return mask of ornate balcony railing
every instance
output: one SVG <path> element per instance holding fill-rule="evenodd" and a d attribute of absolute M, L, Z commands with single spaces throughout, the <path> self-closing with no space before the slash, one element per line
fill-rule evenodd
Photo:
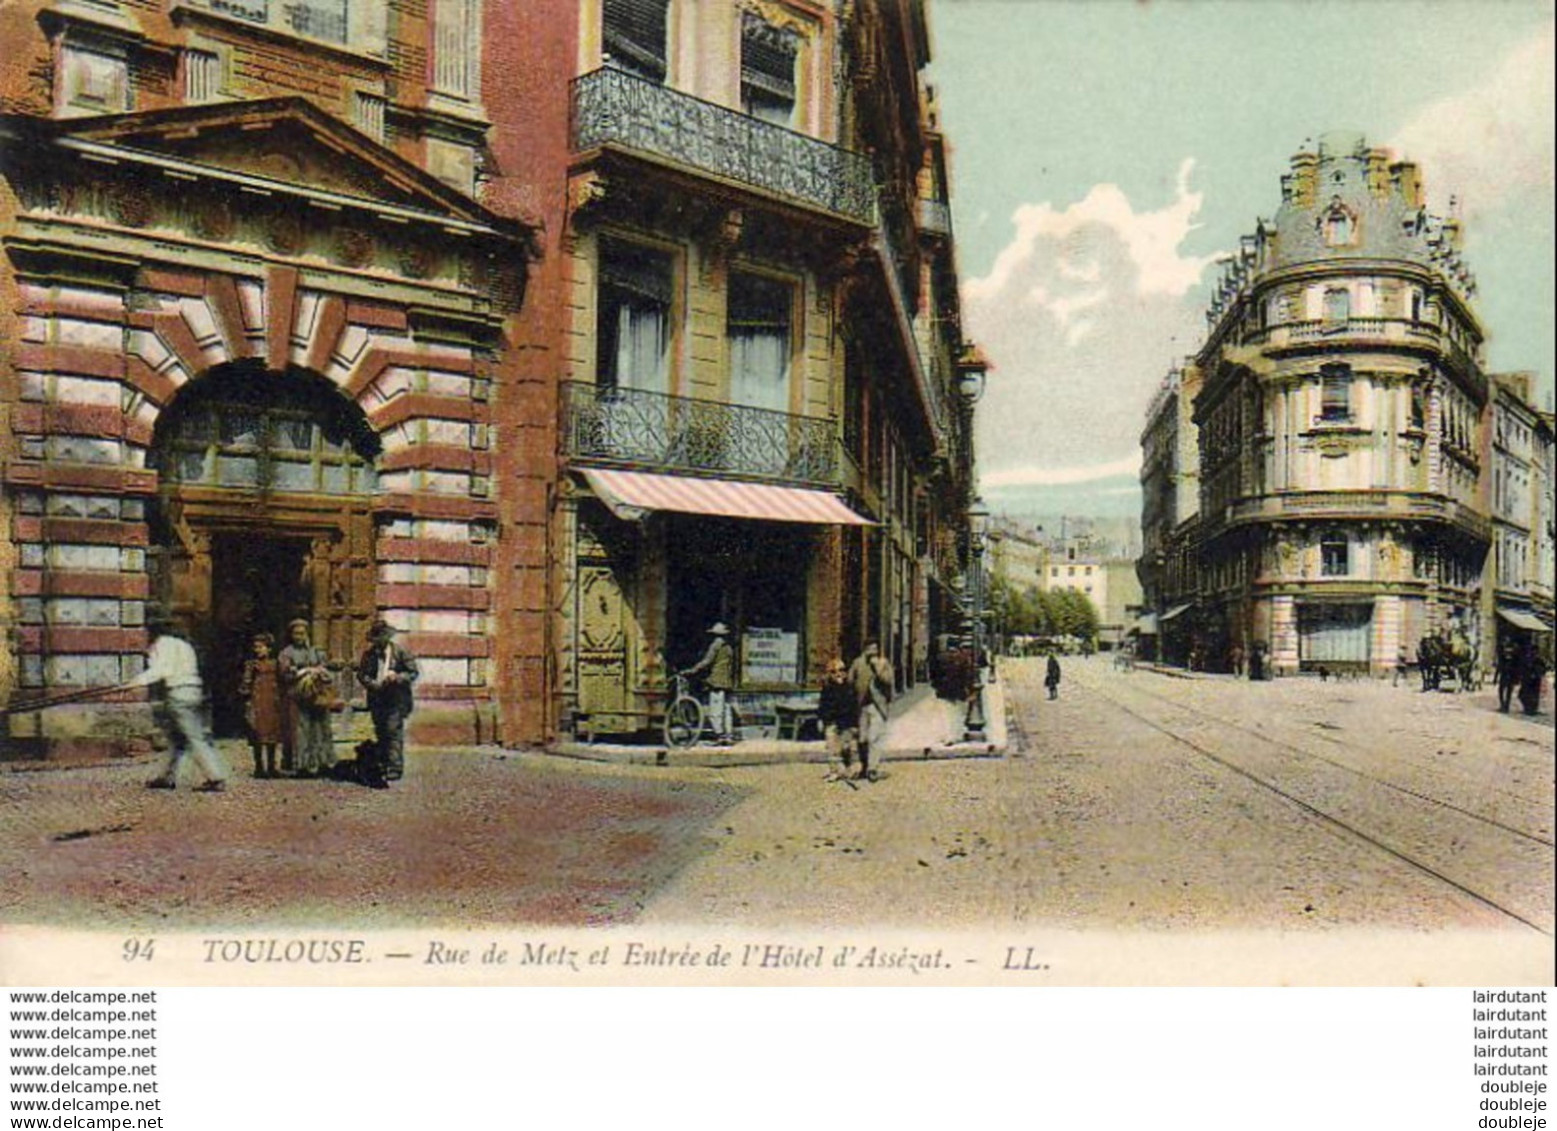
<path fill-rule="evenodd" d="M 798 484 L 837 487 L 840 473 L 838 430 L 835 421 L 738 405 L 579 382 L 563 382 L 561 390 L 563 453 L 571 459 L 636 466 L 654 470 L 717 473 Z"/>
<path fill-rule="evenodd" d="M 867 224 L 874 220 L 874 182 L 867 158 L 819 140 L 690 95 L 609 66 L 575 79 L 572 85 L 572 139 L 575 152 L 611 145 L 638 151 Z"/>
<path fill-rule="evenodd" d="M 1242 339 L 1244 344 L 1280 346 L 1293 343 L 1323 341 L 1334 339 L 1379 339 L 1433 344 L 1453 357 L 1462 369 L 1473 371 L 1480 364 L 1478 360 L 1439 326 L 1431 323 L 1396 317 L 1353 316 L 1343 319 L 1312 319 L 1284 322 L 1246 332 Z"/>
<path fill-rule="evenodd" d="M 1417 491 L 1374 489 L 1345 491 L 1311 491 L 1275 494 L 1241 500 L 1225 508 L 1225 522 L 1231 524 L 1299 518 L 1336 521 L 1351 519 L 1380 519 L 1452 523 L 1478 539 L 1490 539 L 1491 523 L 1487 517 L 1455 499 Z"/>

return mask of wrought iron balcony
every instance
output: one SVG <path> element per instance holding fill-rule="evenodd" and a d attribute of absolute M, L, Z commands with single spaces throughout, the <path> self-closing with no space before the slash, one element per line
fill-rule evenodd
<path fill-rule="evenodd" d="M 572 86 L 572 139 L 575 153 L 608 145 L 635 151 L 868 224 L 874 220 L 874 185 L 870 164 L 865 157 L 774 124 L 698 98 L 616 68 L 607 67 L 574 79 Z"/>
<path fill-rule="evenodd" d="M 563 453 L 571 459 L 668 471 L 715 473 L 798 484 L 837 487 L 840 473 L 838 432 L 835 421 L 725 403 L 580 382 L 563 382 L 561 389 L 561 429 Z"/>

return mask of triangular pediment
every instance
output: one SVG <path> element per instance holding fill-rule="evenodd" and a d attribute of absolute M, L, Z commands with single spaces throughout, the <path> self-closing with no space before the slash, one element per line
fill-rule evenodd
<path fill-rule="evenodd" d="M 503 227 L 511 227 L 470 198 L 302 98 L 221 103 L 145 112 L 75 119 L 54 123 L 56 136 L 169 159 L 281 186 L 288 186 Z"/>

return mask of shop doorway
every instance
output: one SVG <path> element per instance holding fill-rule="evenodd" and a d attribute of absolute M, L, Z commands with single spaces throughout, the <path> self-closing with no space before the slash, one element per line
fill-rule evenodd
<path fill-rule="evenodd" d="M 741 661 L 739 676 L 743 684 L 797 684 L 805 682 L 807 581 L 814 535 L 810 528 L 703 517 L 693 520 L 673 519 L 666 536 L 667 557 L 666 648 L 674 667 L 688 667 L 701 656 L 709 643 L 708 630 L 716 621 L 726 624 Z"/>

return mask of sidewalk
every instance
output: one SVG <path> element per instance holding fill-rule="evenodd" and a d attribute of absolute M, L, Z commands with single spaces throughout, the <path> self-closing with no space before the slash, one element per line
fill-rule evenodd
<path fill-rule="evenodd" d="M 877 762 L 1003 756 L 1007 748 L 1007 734 L 1004 685 L 997 679 L 985 688 L 986 741 L 979 743 L 963 742 L 965 706 L 937 698 L 927 683 L 900 695 L 892 704 L 885 736 L 874 753 Z M 697 766 L 714 768 L 793 763 L 825 764 L 827 757 L 823 741 L 783 741 L 768 737 L 752 737 L 726 747 L 698 745 L 688 749 L 670 749 L 662 744 L 627 744 L 560 742 L 551 747 L 552 754 L 591 761 L 643 765 Z"/>

